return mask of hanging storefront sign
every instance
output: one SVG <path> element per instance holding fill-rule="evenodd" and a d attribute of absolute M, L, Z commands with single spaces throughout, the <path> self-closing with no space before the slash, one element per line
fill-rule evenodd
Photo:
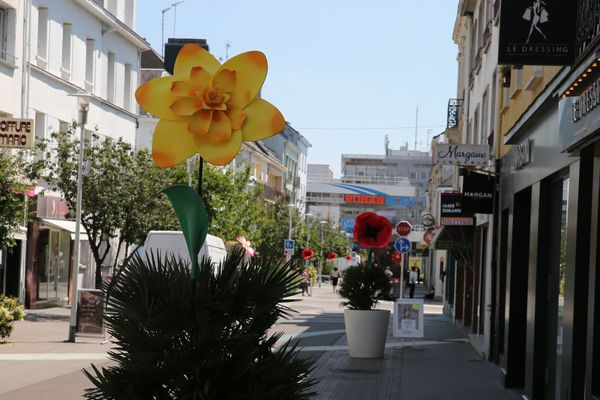
<path fill-rule="evenodd" d="M 579 144 L 584 143 L 594 134 L 600 129 L 600 118 L 598 118 L 598 113 L 600 102 L 600 79 L 595 79 L 592 81 L 587 81 L 580 77 L 579 87 L 582 87 L 575 96 L 569 91 L 570 95 L 563 97 L 559 103 L 559 138 L 561 146 L 563 150 L 571 150 L 579 146 Z M 575 81 L 573 85 L 578 84 Z M 596 61 L 593 65 L 597 65 Z"/>
<path fill-rule="evenodd" d="M 413 207 L 415 204 L 415 198 L 413 197 L 377 195 L 349 194 L 344 194 L 344 204 L 374 205 L 381 205 L 397 207 Z"/>
<path fill-rule="evenodd" d="M 20 149 L 29 149 L 33 148 L 35 135 L 34 134 L 34 120 L 29 119 L 0 118 L 0 147 Z"/>
<path fill-rule="evenodd" d="M 518 170 L 522 168 L 526 165 L 530 163 L 531 159 L 531 151 L 533 143 L 533 139 L 527 138 L 522 142 L 512 148 L 513 154 L 513 169 Z"/>
<path fill-rule="evenodd" d="M 472 213 L 493 214 L 493 208 L 495 188 L 495 181 L 492 176 L 478 173 L 469 173 L 463 177 L 463 209 L 467 212 Z"/>
<path fill-rule="evenodd" d="M 489 157 L 489 146 L 485 145 L 450 144 L 440 143 L 435 145 L 435 149 L 433 155 L 433 163 L 436 164 L 461 165 L 488 165 Z"/>
<path fill-rule="evenodd" d="M 575 51 L 575 26 L 577 6 L 577 2 L 560 0 L 502 0 L 501 9 L 498 64 L 511 65 L 569 65 L 573 63 Z"/>
<path fill-rule="evenodd" d="M 440 224 L 446 226 L 468 226 L 473 225 L 473 214 L 468 212 L 463 207 L 463 198 L 462 193 L 441 193 L 441 213 Z"/>

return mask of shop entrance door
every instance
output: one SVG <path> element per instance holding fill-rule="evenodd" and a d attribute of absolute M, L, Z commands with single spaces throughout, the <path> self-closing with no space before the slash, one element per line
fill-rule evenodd
<path fill-rule="evenodd" d="M 55 230 L 49 230 L 48 241 L 43 250 L 44 255 L 43 260 L 43 273 L 39 275 L 40 279 L 38 283 L 39 286 L 40 300 L 61 301 L 68 300 L 69 280 L 70 232 Z"/>

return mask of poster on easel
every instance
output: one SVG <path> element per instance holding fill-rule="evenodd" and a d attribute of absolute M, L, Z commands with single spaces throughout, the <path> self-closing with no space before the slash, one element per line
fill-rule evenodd
<path fill-rule="evenodd" d="M 403 338 L 423 338 L 424 334 L 424 304 L 422 299 L 397 299 L 394 305 L 393 322 L 393 336 Z"/>
<path fill-rule="evenodd" d="M 103 315 L 104 313 L 104 293 L 102 290 L 92 289 L 82 289 L 78 291 L 77 319 L 76 324 L 76 334 L 79 336 L 95 336 L 104 337 Z"/>

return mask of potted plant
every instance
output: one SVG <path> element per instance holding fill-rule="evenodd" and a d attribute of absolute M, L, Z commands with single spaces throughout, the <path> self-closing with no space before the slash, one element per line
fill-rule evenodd
<path fill-rule="evenodd" d="M 375 310 L 374 308 L 379 301 L 392 299 L 390 295 L 391 283 L 382 268 L 373 267 L 371 262 L 373 248 L 381 248 L 386 246 L 391 238 L 392 226 L 389 221 L 385 218 L 373 213 L 363 213 L 356 219 L 354 238 L 362 247 L 368 248 L 368 259 L 366 263 L 351 267 L 345 271 L 339 292 L 342 297 L 346 299 L 342 304 L 348 307 L 344 312 L 344 317 L 348 342 L 349 356 L 357 358 L 383 358 L 390 314 L 389 310 Z"/>

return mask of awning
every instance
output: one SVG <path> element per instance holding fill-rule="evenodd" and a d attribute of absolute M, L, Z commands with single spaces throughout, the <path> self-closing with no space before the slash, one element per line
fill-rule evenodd
<path fill-rule="evenodd" d="M 75 221 L 67 220 L 48 219 L 42 218 L 41 221 L 44 226 L 48 227 L 62 230 L 67 231 L 71 233 L 71 240 L 75 240 L 76 225 Z M 86 232 L 85 234 L 85 230 L 82 225 L 80 228 L 80 240 L 87 241 L 88 239 Z"/>
<path fill-rule="evenodd" d="M 444 226 L 435 233 L 429 245 L 431 250 L 443 250 L 452 251 L 458 258 L 462 258 L 467 264 L 471 265 L 473 254 L 474 226 Z"/>
<path fill-rule="evenodd" d="M 19 226 L 12 232 L 13 237 L 15 240 L 19 240 L 26 241 L 27 239 L 27 229 Z"/>

